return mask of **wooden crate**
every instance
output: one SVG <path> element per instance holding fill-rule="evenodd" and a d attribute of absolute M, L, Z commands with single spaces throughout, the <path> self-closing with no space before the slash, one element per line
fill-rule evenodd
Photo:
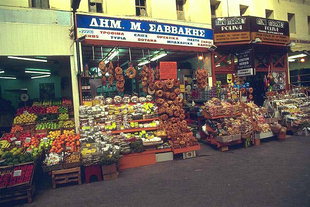
<path fill-rule="evenodd" d="M 52 171 L 52 187 L 55 188 L 56 188 L 57 184 L 65 184 L 69 183 L 76 182 L 79 184 L 81 184 L 81 169 L 80 167 L 76 167 L 76 168 L 65 169 Z"/>
<path fill-rule="evenodd" d="M 30 186 L 29 185 L 26 185 L 22 186 L 18 186 L 5 189 L 1 190 L 0 195 L 0 203 L 4 203 L 19 200 L 26 200 L 27 198 L 27 202 L 30 203 L 32 202 L 35 189 L 35 187 L 34 185 Z"/>

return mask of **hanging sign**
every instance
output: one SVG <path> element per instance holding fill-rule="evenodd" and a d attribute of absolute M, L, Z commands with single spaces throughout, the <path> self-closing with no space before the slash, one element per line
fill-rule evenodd
<path fill-rule="evenodd" d="M 213 30 L 204 28 L 180 25 L 170 24 L 152 21 L 137 20 L 129 19 L 116 18 L 85 15 L 77 14 L 76 16 L 78 37 L 85 36 L 86 39 L 132 42 L 154 44 L 160 44 L 184 46 L 199 47 L 208 48 L 213 45 Z"/>
<path fill-rule="evenodd" d="M 216 18 L 212 19 L 212 25 L 214 29 L 214 42 L 217 43 L 230 42 L 247 41 L 254 40 L 258 38 L 263 42 L 268 42 L 280 44 L 285 44 L 289 43 L 289 25 L 287 21 L 276 20 L 263 18 L 259 17 L 249 16 L 240 16 L 238 17 L 228 17 Z"/>
<path fill-rule="evenodd" d="M 241 41 L 245 41 L 250 40 L 250 21 L 249 17 L 227 17 L 223 18 L 214 18 L 212 21 L 212 26 L 214 30 L 214 42 L 222 42 Z"/>
<path fill-rule="evenodd" d="M 250 68 L 246 69 L 242 69 L 237 71 L 237 76 L 242 77 L 246 76 L 250 76 L 255 75 L 255 69 L 253 68 Z"/>
<path fill-rule="evenodd" d="M 289 37 L 289 25 L 287 21 L 283 21 L 271 19 L 262 18 L 258 17 L 252 17 L 251 20 L 251 32 L 252 40 L 256 40 L 254 39 L 259 38 L 264 42 L 271 42 L 283 44 L 288 44 L 290 40 Z"/>
<path fill-rule="evenodd" d="M 236 56 L 238 60 L 237 64 L 237 68 L 238 70 L 242 69 L 246 69 L 251 68 L 254 66 L 253 50 L 252 49 L 248 49 L 246 50 L 241 51 L 237 53 L 236 52 Z"/>

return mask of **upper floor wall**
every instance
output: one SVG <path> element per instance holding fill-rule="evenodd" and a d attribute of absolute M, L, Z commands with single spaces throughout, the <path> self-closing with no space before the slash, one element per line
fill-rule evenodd
<path fill-rule="evenodd" d="M 213 15 L 217 17 L 238 16 L 244 16 L 249 15 L 253 16 L 264 17 L 280 20 L 289 21 L 290 25 L 290 34 L 291 38 L 301 39 L 306 40 L 310 40 L 310 0 L 211 0 L 211 5 L 213 5 Z"/>
<path fill-rule="evenodd" d="M 137 16 L 137 5 L 143 4 L 141 7 L 145 7 L 145 11 L 140 15 L 145 19 L 157 19 L 163 21 L 176 21 L 196 23 L 205 25 L 209 28 L 211 28 L 210 1 L 206 0 L 81 0 L 78 12 L 86 12 L 101 13 L 105 15 L 116 16 Z M 27 7 L 35 7 L 35 3 L 40 7 L 56 10 L 60 10 L 71 11 L 71 0 L 0 0 L 0 5 L 6 6 Z"/>
<path fill-rule="evenodd" d="M 310 40 L 310 0 L 81 0 L 80 6 L 78 12 L 85 12 L 100 13 L 111 16 L 121 16 L 134 17 L 138 15 L 143 16 L 139 18 L 164 21 L 169 22 L 185 24 L 191 23 L 211 29 L 211 17 L 221 17 L 247 15 L 262 17 L 267 17 L 274 19 L 290 21 L 291 39 Z M 53 10 L 58 10 L 71 11 L 71 0 L 0 0 L 0 5 L 14 6 L 19 7 L 31 7 L 36 6 L 46 8 Z"/>
<path fill-rule="evenodd" d="M 35 10 L 27 8 L 23 8 L 0 6 L 0 26 L 1 30 L 0 41 L 1 45 L 0 50 L 0 56 L 14 55 L 21 56 L 33 56 L 38 55 L 42 56 L 55 55 L 73 55 L 73 42 L 70 38 L 70 30 L 72 26 L 72 13 L 67 11 L 43 10 L 39 9 Z"/>

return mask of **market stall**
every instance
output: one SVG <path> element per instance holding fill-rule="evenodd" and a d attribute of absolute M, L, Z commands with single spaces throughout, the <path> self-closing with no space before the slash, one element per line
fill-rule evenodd
<path fill-rule="evenodd" d="M 269 105 L 276 119 L 292 133 L 298 135 L 302 135 L 309 136 L 309 117 L 310 113 L 309 108 L 310 103 L 309 96 L 305 93 L 306 91 L 302 88 L 294 88 L 294 89 L 281 94 L 269 94 L 268 99 L 265 104 Z"/>
<path fill-rule="evenodd" d="M 230 100 L 226 101 L 222 101 L 216 98 L 213 98 L 202 106 L 203 115 L 206 119 L 206 124 L 202 128 L 206 135 L 202 137 L 201 141 L 209 144 L 214 145 L 222 151 L 227 151 L 230 146 L 242 144 L 246 147 L 252 145 L 259 145 L 261 139 L 273 137 L 274 135 L 269 124 L 267 122 L 268 114 L 266 109 L 262 107 L 259 107 L 252 102 L 246 103 Z"/>
<path fill-rule="evenodd" d="M 257 105 L 262 106 L 265 98 L 265 93 L 270 91 L 280 92 L 289 89 L 288 72 L 288 62 L 287 58 L 289 39 L 289 29 L 288 22 L 277 20 L 249 16 L 244 17 L 240 17 L 213 18 L 214 38 L 214 42 L 217 48 L 212 57 L 213 63 L 212 68 L 216 78 L 224 88 L 232 84 L 230 76 L 234 74 L 244 82 L 249 84 L 254 89 L 252 99 Z"/>
<path fill-rule="evenodd" d="M 188 25 L 178 25 L 140 20 L 126 19 L 84 15 L 78 14 L 77 19 L 78 36 L 86 38 L 82 42 L 82 50 L 81 57 L 83 64 L 81 68 L 80 87 L 80 97 L 83 104 L 80 108 L 80 118 L 82 143 L 88 144 L 92 141 L 94 149 L 101 139 L 105 145 L 113 146 L 119 148 L 121 156 L 119 168 L 122 169 L 155 163 L 160 160 L 172 160 L 174 154 L 181 154 L 186 159 L 190 153 L 193 157 L 199 146 L 187 123 L 183 103 L 185 99 L 184 90 L 185 76 L 189 75 L 198 76 L 198 87 L 204 89 L 207 85 L 211 70 L 207 65 L 211 63 L 208 57 L 208 48 L 212 46 L 212 31 L 205 28 L 199 28 Z M 123 27 L 119 28 L 109 27 L 101 24 L 97 26 L 93 23 L 101 21 L 117 22 Z M 177 29 L 175 31 L 163 29 L 167 27 Z M 95 113 L 90 120 L 88 113 Z M 200 35 L 193 31 L 201 31 Z M 194 32 L 184 33 L 185 30 Z M 99 150 L 93 149 L 94 154 Z M 155 25 L 157 30 L 152 29 Z"/>

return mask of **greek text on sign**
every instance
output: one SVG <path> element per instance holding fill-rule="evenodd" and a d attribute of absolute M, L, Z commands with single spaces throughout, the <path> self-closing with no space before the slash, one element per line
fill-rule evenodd
<path fill-rule="evenodd" d="M 85 35 L 86 39 L 119 41 L 134 42 L 147 43 L 164 44 L 184 46 L 203 47 L 207 48 L 213 45 L 213 31 L 209 29 L 187 26 L 168 24 L 156 22 L 136 20 L 94 16 L 84 15 L 77 15 L 77 26 L 78 36 L 80 37 Z"/>

